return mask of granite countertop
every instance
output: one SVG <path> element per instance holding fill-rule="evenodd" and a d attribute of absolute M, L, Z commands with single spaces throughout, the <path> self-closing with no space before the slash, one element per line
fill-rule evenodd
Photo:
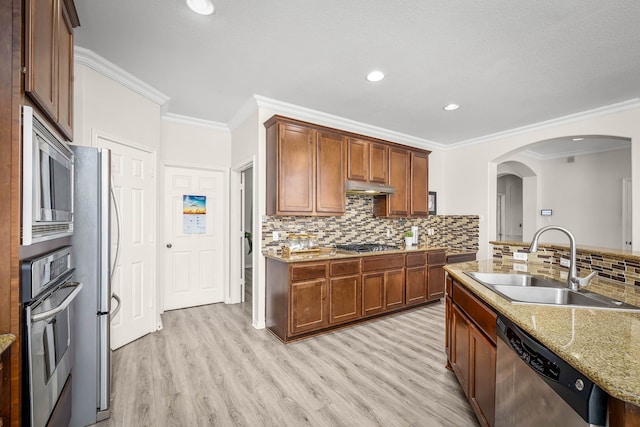
<path fill-rule="evenodd" d="M 442 251 L 448 249 L 445 247 L 438 247 L 422 245 L 407 249 L 403 248 L 396 250 L 360 253 L 352 252 L 327 248 L 321 248 L 320 253 L 302 254 L 295 254 L 287 257 L 280 253 L 267 252 L 263 252 L 263 256 L 287 263 L 331 260 L 386 255 L 430 251 Z"/>
<path fill-rule="evenodd" d="M 16 338 L 13 334 L 0 334 L 0 356 L 6 350 L 15 342 Z"/>
<path fill-rule="evenodd" d="M 500 260 L 488 260 L 446 265 L 445 270 L 481 299 L 511 320 L 596 383 L 611 396 L 640 406 L 640 363 L 638 359 L 640 352 L 640 313 L 596 309 L 513 304 L 463 273 L 467 271 L 514 273 L 513 263 Z M 526 267 L 528 273 L 546 276 L 557 280 L 566 281 L 560 278 L 561 270 L 556 267 L 537 264 L 519 264 Z M 610 282 L 605 279 L 594 278 L 588 290 L 609 290 Z M 637 301 L 618 295 L 619 299 L 637 305 Z M 635 292 L 629 292 L 629 296 L 633 297 Z"/>

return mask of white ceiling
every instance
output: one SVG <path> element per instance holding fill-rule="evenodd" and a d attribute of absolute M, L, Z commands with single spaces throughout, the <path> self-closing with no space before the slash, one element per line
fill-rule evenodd
<path fill-rule="evenodd" d="M 168 112 L 227 124 L 245 103 L 255 94 L 442 144 L 452 144 L 640 97 L 640 0 L 495 0 L 487 1 L 431 0 L 376 1 L 372 0 L 315 1 L 309 0 L 215 0 L 216 13 L 202 17 L 191 12 L 182 0 L 75 0 L 81 24 L 76 33 L 76 45 L 91 50 L 169 96 Z M 364 76 L 373 69 L 383 70 L 387 77 L 379 83 L 369 83 Z M 452 101 L 462 106 L 456 112 L 446 112 L 441 108 Z"/>

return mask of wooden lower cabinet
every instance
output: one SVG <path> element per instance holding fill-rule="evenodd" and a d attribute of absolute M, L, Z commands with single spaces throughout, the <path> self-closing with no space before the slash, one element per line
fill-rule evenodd
<path fill-rule="evenodd" d="M 446 348 L 448 360 L 448 366 L 453 370 L 481 425 L 486 426 L 494 426 L 495 418 L 496 358 L 496 338 L 495 327 L 496 313 L 454 281 L 447 277 L 446 318 Z"/>
<path fill-rule="evenodd" d="M 266 327 L 279 338 L 285 342 L 313 335 L 375 316 L 382 315 L 426 303 L 426 278 L 429 267 L 426 263 L 428 252 L 403 253 L 335 259 L 324 261 L 287 263 L 287 261 L 266 257 Z"/>
<path fill-rule="evenodd" d="M 296 334 L 306 332 L 325 327 L 328 323 L 326 298 L 327 294 L 327 279 L 316 279 L 311 281 L 295 283 L 291 283 L 291 296 L 290 296 L 291 317 L 290 334 Z"/>
<path fill-rule="evenodd" d="M 432 252 L 428 253 L 428 259 L 427 263 L 428 265 L 427 300 L 433 301 L 444 297 L 445 291 L 445 274 L 443 267 L 446 261 L 446 254 L 442 250 L 437 252 Z"/>
<path fill-rule="evenodd" d="M 329 286 L 330 299 L 329 306 L 329 323 L 333 325 L 357 319 L 361 316 L 361 260 L 357 257 L 356 259 L 336 260 L 329 261 L 329 275 L 330 279 Z"/>

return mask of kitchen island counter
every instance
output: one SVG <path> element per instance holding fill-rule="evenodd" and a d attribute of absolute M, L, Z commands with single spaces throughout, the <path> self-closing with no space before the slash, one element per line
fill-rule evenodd
<path fill-rule="evenodd" d="M 6 350 L 15 342 L 16 338 L 13 334 L 0 334 L 0 356 Z"/>
<path fill-rule="evenodd" d="M 444 266 L 445 270 L 462 285 L 498 312 L 504 315 L 561 357 L 571 365 L 590 378 L 612 397 L 640 406 L 640 313 L 596 309 L 534 305 L 513 304 L 465 274 L 463 272 L 489 272 L 518 273 L 514 269 L 514 263 L 501 260 L 485 260 Z M 640 305 L 640 289 L 636 289 L 632 286 L 622 286 L 600 278 L 594 278 L 587 289 L 612 296 L 631 304 Z M 519 271 L 548 277 L 560 281 L 566 281 L 560 277 L 562 270 L 556 266 L 536 264 L 519 264 Z"/>

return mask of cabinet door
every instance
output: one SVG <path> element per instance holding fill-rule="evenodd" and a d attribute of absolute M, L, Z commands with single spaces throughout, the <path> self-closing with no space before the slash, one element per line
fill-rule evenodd
<path fill-rule="evenodd" d="M 389 166 L 389 147 L 383 144 L 371 142 L 369 144 L 369 173 L 368 178 L 370 182 L 378 182 L 387 184 L 389 180 L 388 176 Z"/>
<path fill-rule="evenodd" d="M 59 7 L 58 42 L 58 54 L 57 58 L 58 78 L 58 88 L 57 119 L 59 127 L 68 140 L 73 140 L 73 48 L 73 29 L 66 7 Z"/>
<path fill-rule="evenodd" d="M 327 283 L 326 279 L 317 279 L 304 282 L 291 283 L 290 302 L 291 319 L 290 332 L 291 335 L 314 330 L 324 327 L 328 324 L 327 319 L 327 306 L 326 301 L 327 287 Z"/>
<path fill-rule="evenodd" d="M 277 205 L 279 214 L 309 214 L 313 212 L 314 202 L 314 186 L 315 166 L 314 162 L 315 150 L 314 131 L 308 128 L 294 125 L 280 123 L 278 131 L 278 150 Z"/>
<path fill-rule="evenodd" d="M 340 323 L 359 318 L 361 314 L 360 275 L 357 275 L 343 277 L 331 278 L 329 285 L 329 324 L 335 324 Z"/>
<path fill-rule="evenodd" d="M 422 152 L 411 152 L 410 155 L 411 170 L 410 185 L 410 216 L 428 216 L 428 153 Z"/>
<path fill-rule="evenodd" d="M 56 65 L 58 53 L 56 47 L 58 36 L 57 24 L 59 9 L 59 0 L 26 0 L 25 4 L 26 12 L 26 40 L 25 63 L 27 70 L 25 81 L 25 90 L 30 96 L 53 121 L 57 121 L 58 77 Z"/>
<path fill-rule="evenodd" d="M 367 181 L 369 173 L 368 171 L 369 159 L 369 143 L 366 141 L 358 139 L 350 138 L 348 142 L 347 155 L 347 180 Z"/>
<path fill-rule="evenodd" d="M 483 425 L 494 425 L 495 417 L 495 399 L 496 377 L 496 348 L 491 341 L 482 334 L 478 329 L 471 325 L 470 330 L 470 350 L 471 354 L 470 361 L 471 366 L 470 369 L 471 376 L 469 386 L 469 399 L 474 410 Z"/>
<path fill-rule="evenodd" d="M 404 269 L 389 271 L 385 271 L 384 275 L 385 295 L 385 309 L 390 310 L 400 308 L 404 306 L 404 297 L 405 279 Z"/>
<path fill-rule="evenodd" d="M 429 301 L 438 299 L 444 296 L 444 268 L 440 265 L 438 266 L 428 266 L 428 277 L 427 281 L 428 287 L 428 293 L 427 298 Z"/>
<path fill-rule="evenodd" d="M 388 214 L 396 216 L 407 216 L 409 211 L 409 194 L 408 189 L 410 165 L 409 154 L 407 150 L 396 148 L 391 148 L 389 154 L 389 184 L 395 188 L 395 194 L 388 195 Z"/>
<path fill-rule="evenodd" d="M 453 303 L 452 308 L 451 317 L 452 327 L 451 331 L 452 349 L 451 365 L 456 376 L 466 396 L 469 397 L 470 363 L 470 325 L 469 321 L 463 313 Z"/>
<path fill-rule="evenodd" d="M 362 274 L 362 312 L 363 316 L 379 313 L 384 310 L 384 298 L 385 294 L 384 283 L 385 276 L 383 272 L 376 273 Z"/>
<path fill-rule="evenodd" d="M 316 154 L 316 212 L 322 214 L 344 214 L 346 198 L 345 191 L 345 179 L 344 175 L 345 163 L 345 138 L 339 135 L 321 132 L 318 132 Z"/>
<path fill-rule="evenodd" d="M 417 304 L 426 301 L 426 270 L 425 266 L 421 266 L 417 267 L 406 268 L 406 305 Z"/>

